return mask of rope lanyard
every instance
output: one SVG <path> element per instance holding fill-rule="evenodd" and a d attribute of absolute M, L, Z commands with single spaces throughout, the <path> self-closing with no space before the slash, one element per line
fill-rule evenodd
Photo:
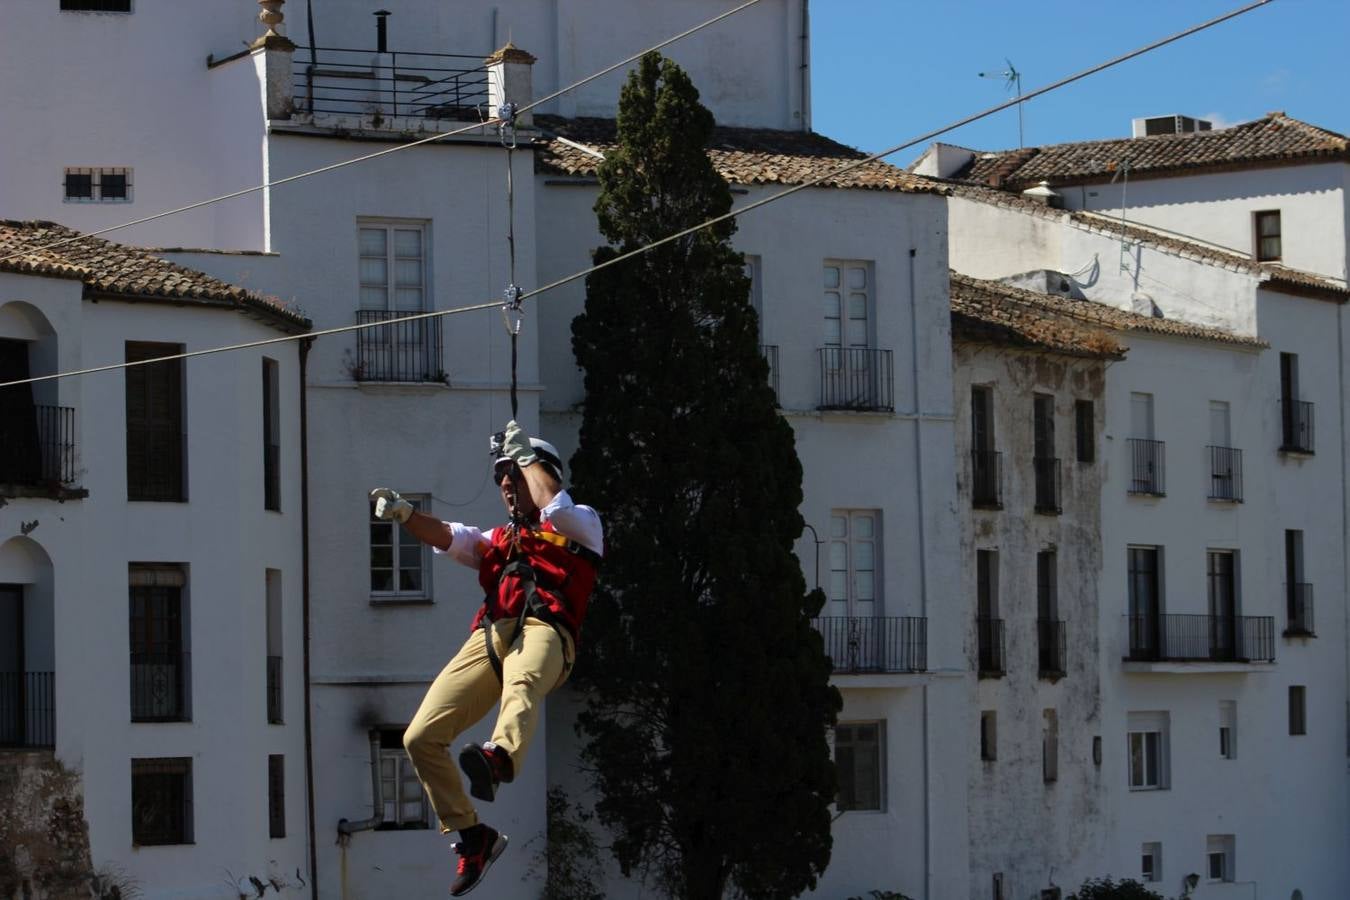
<path fill-rule="evenodd" d="M 501 143 L 506 152 L 507 232 L 509 280 L 503 294 L 502 316 L 510 339 L 511 354 L 510 402 L 512 421 L 518 419 L 518 340 L 523 321 L 522 299 L 523 293 L 516 280 L 516 252 L 514 226 L 514 182 L 513 175 L 514 153 L 517 146 L 517 106 L 511 103 L 503 103 L 498 110 L 498 130 Z M 520 469 L 513 465 L 510 471 L 512 490 L 510 500 L 511 558 L 520 552 L 520 533 L 530 524 L 520 512 L 516 501 L 522 486 Z"/>

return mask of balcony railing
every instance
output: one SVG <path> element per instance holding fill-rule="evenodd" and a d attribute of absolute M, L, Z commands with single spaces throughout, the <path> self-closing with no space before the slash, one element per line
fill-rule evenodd
<path fill-rule="evenodd" d="M 861 348 L 819 347 L 820 387 L 820 410 L 894 411 L 892 391 L 893 385 L 892 354 L 889 350 Z"/>
<path fill-rule="evenodd" d="M 1210 472 L 1209 499 L 1214 500 L 1234 502 L 1243 502 L 1242 452 L 1240 449 L 1216 446 L 1208 446 Z"/>
<path fill-rule="evenodd" d="M 55 746 L 55 717 L 54 672 L 0 672 L 0 748 L 50 748 Z"/>
<path fill-rule="evenodd" d="M 769 383 L 773 391 L 777 402 L 781 405 L 780 388 L 779 347 L 775 345 L 760 345 L 761 352 L 769 366 Z"/>
<path fill-rule="evenodd" d="M 1180 614 L 1166 614 L 1153 616 L 1127 616 L 1129 631 L 1128 661 L 1225 662 L 1274 662 L 1274 617 L 1225 616 Z"/>
<path fill-rule="evenodd" d="M 190 655 L 186 653 L 132 653 L 130 669 L 131 685 L 131 718 L 133 722 L 184 721 L 189 720 L 188 699 L 188 686 L 190 682 Z"/>
<path fill-rule="evenodd" d="M 971 450 L 972 472 L 971 485 L 973 506 L 979 508 L 1002 509 L 1001 482 L 1001 453 L 997 451 Z"/>
<path fill-rule="evenodd" d="M 269 724 L 283 724 L 282 687 L 282 656 L 268 656 L 266 672 L 267 708 L 267 720 Z"/>
<path fill-rule="evenodd" d="M 1308 637 L 1315 636 L 1314 605 L 1314 594 L 1313 585 L 1309 583 L 1296 583 L 1289 586 L 1287 601 L 1288 622 L 1284 634 L 1288 636 L 1301 636 Z"/>
<path fill-rule="evenodd" d="M 1057 514 L 1061 513 L 1061 469 L 1060 460 L 1056 458 L 1037 457 L 1033 459 L 1035 486 L 1034 508 L 1037 513 Z"/>
<path fill-rule="evenodd" d="M 0 416 L 0 483 L 26 486 L 71 484 L 75 481 L 74 442 L 74 409 L 66 407 L 35 405 L 31 419 L 26 416 Z"/>
<path fill-rule="evenodd" d="M 1310 454 L 1314 452 L 1314 404 L 1310 402 L 1286 400 L 1281 400 L 1282 443 L 1279 449 L 1283 452 L 1292 452 Z"/>
<path fill-rule="evenodd" d="M 1002 619 L 983 617 L 976 617 L 978 651 L 978 672 L 980 677 L 1000 677 L 1006 672 L 1005 661 L 1005 644 L 1004 623 Z"/>
<path fill-rule="evenodd" d="M 1134 494 L 1160 496 L 1165 495 L 1164 463 L 1165 459 L 1165 444 L 1161 441 L 1133 438 L 1128 438 L 1127 443 L 1131 459 L 1129 493 Z"/>
<path fill-rule="evenodd" d="M 926 619 L 918 617 L 818 617 L 812 623 L 823 637 L 825 650 L 833 662 L 833 671 L 838 674 L 897 673 L 921 672 L 926 670 Z"/>
<path fill-rule="evenodd" d="M 1041 678 L 1056 678 L 1065 676 L 1067 669 L 1066 623 L 1062 620 L 1037 619 L 1038 648 L 1038 671 Z"/>
<path fill-rule="evenodd" d="M 442 362 L 442 335 L 440 318 L 419 319 L 383 325 L 373 324 L 412 315 L 417 311 L 357 310 L 357 324 L 373 326 L 358 330 L 356 361 L 351 373 L 354 380 L 369 382 L 443 382 L 445 378 Z"/>
<path fill-rule="evenodd" d="M 297 112 L 333 115 L 395 117 L 480 121 L 488 100 L 488 74 L 481 55 L 393 52 L 323 47 L 298 47 L 294 54 L 293 70 L 295 82 L 294 101 Z"/>

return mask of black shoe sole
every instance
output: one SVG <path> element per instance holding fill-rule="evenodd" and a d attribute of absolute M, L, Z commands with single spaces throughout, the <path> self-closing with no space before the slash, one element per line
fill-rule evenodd
<path fill-rule="evenodd" d="M 481 884 L 487 872 L 493 863 L 505 850 L 509 841 L 508 837 L 504 834 L 498 833 L 497 838 L 486 858 L 476 880 L 458 893 L 451 891 L 451 896 L 463 896 Z"/>
<path fill-rule="evenodd" d="M 472 797 L 487 802 L 494 801 L 497 788 L 490 761 L 479 746 L 471 744 L 464 746 L 459 755 L 459 764 L 469 781 L 469 792 Z"/>

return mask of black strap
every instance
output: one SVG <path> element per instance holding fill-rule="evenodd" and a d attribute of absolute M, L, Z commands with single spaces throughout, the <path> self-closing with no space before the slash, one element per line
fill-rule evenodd
<path fill-rule="evenodd" d="M 517 618 L 515 628 L 507 644 L 508 650 L 519 639 L 523 637 L 525 620 L 530 617 L 550 626 L 563 638 L 570 638 L 575 647 L 575 639 L 570 628 L 539 596 L 536 574 L 533 568 L 523 558 L 512 559 L 503 569 L 500 578 L 510 575 L 517 577 L 524 583 L 525 601 Z M 485 637 L 485 646 L 489 662 L 500 683 L 504 683 L 502 663 L 494 645 L 491 626 L 493 621 L 489 615 L 484 615 L 481 624 Z M 564 674 L 571 666 L 564 653 Z M 489 598 L 485 598 L 485 609 L 489 607 Z"/>

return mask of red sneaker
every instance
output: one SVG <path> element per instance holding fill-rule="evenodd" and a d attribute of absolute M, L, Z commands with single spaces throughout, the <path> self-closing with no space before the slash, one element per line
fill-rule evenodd
<path fill-rule="evenodd" d="M 479 884 L 490 866 L 506 849 L 508 837 L 485 825 L 478 830 L 478 840 L 474 842 L 476 846 L 468 848 L 466 841 L 452 843 L 452 850 L 460 856 L 457 867 L 457 876 L 449 891 L 452 896 L 461 896 L 466 894 Z"/>
<path fill-rule="evenodd" d="M 469 793 L 475 798 L 486 801 L 493 801 L 499 784 L 513 781 L 514 773 L 512 761 L 508 753 L 489 742 L 480 746 L 475 744 L 465 745 L 460 752 L 459 761 L 461 768 L 469 779 Z"/>

